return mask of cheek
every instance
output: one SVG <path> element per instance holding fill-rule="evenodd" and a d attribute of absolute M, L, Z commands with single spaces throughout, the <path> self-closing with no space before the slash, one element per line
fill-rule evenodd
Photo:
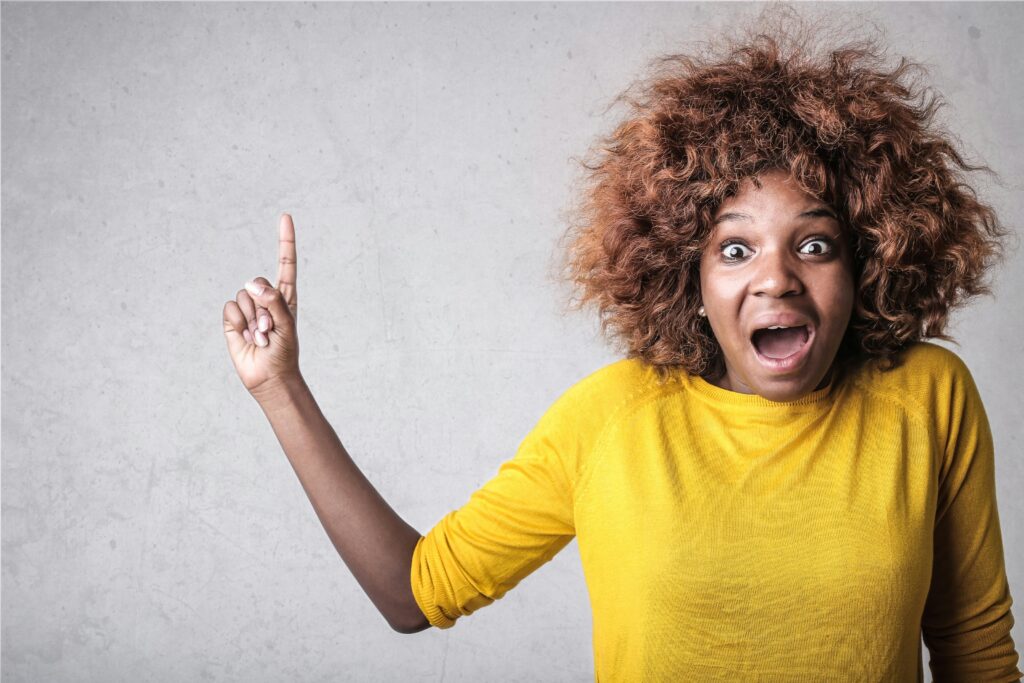
<path fill-rule="evenodd" d="M 733 298 L 738 289 L 742 289 L 742 285 L 738 282 L 734 274 L 722 269 L 718 268 L 712 263 L 705 265 L 702 261 L 702 267 L 700 273 L 700 283 L 702 296 L 705 301 L 727 301 Z"/>
<path fill-rule="evenodd" d="M 819 309 L 826 312 L 830 324 L 838 328 L 845 328 L 851 314 L 854 302 L 854 284 L 849 274 L 840 274 L 840 276 L 825 283 L 821 290 L 824 296 L 819 303 Z"/>
<path fill-rule="evenodd" d="M 737 317 L 746 295 L 747 287 L 740 281 L 731 280 L 727 278 L 717 278 L 704 289 L 705 295 L 704 300 L 714 306 L 719 318 L 724 322 Z"/>

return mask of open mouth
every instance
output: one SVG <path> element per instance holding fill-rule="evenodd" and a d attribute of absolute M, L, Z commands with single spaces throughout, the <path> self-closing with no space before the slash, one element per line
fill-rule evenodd
<path fill-rule="evenodd" d="M 807 325 L 800 326 L 757 329 L 751 336 L 751 343 L 761 363 L 772 369 L 789 369 L 801 362 L 808 354 L 814 335 L 813 329 Z"/>

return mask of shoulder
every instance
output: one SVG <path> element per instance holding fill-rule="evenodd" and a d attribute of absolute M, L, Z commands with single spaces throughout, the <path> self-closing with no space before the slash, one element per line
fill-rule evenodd
<path fill-rule="evenodd" d="M 657 374 L 653 367 L 636 358 L 626 358 L 607 364 L 579 380 L 565 390 L 554 404 L 563 410 L 580 411 L 597 420 L 605 420 L 621 410 L 651 394 L 665 390 L 666 386 L 659 382 Z"/>
<path fill-rule="evenodd" d="M 918 373 L 923 372 L 929 376 L 943 379 L 970 374 L 966 364 L 958 354 L 952 350 L 934 343 L 926 341 L 918 341 L 908 345 L 903 354 L 906 366 L 911 370 Z"/>
<path fill-rule="evenodd" d="M 951 403 L 958 403 L 977 396 L 977 389 L 970 371 L 963 359 L 954 351 L 934 343 L 925 341 L 911 342 L 900 354 L 897 366 L 884 370 L 875 362 L 868 363 L 857 376 L 856 383 L 874 397 L 901 405 L 911 414 L 921 419 L 932 417 Z"/>
<path fill-rule="evenodd" d="M 670 383 L 661 383 L 653 367 L 637 359 L 627 358 L 610 363 L 581 378 L 566 389 L 549 407 L 539 421 L 535 430 L 535 434 L 586 453 L 606 427 L 635 404 L 656 393 L 673 390 Z"/>
<path fill-rule="evenodd" d="M 936 384 L 948 385 L 952 383 L 962 382 L 970 378 L 970 372 L 966 364 L 956 352 L 934 343 L 925 341 L 909 343 L 899 356 L 899 362 L 895 367 L 883 370 L 875 363 L 869 364 L 861 376 L 863 382 L 878 389 L 915 393 L 917 389 Z"/>

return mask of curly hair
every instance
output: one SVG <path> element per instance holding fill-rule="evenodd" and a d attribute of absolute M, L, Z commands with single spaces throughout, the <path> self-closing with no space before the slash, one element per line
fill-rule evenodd
<path fill-rule="evenodd" d="M 902 348 L 924 336 L 954 341 L 944 333 L 950 311 L 978 294 L 992 294 L 982 276 L 1003 253 L 1001 241 L 1007 234 L 994 212 L 964 180 L 963 171 L 992 171 L 986 166 L 969 164 L 933 118 L 945 101 L 932 88 L 908 81 L 908 75 L 925 72 L 924 67 L 903 57 L 890 69 L 876 38 L 861 39 L 815 50 L 812 37 L 822 36 L 820 28 L 807 26 L 786 16 L 774 30 L 750 29 L 699 54 L 672 54 L 655 59 L 653 76 L 637 81 L 614 101 L 627 103 L 631 114 L 583 160 L 585 189 L 570 213 L 570 226 L 563 238 L 564 274 L 581 294 L 571 307 L 597 304 L 603 332 L 622 342 L 628 357 L 639 357 L 656 368 L 663 381 L 678 369 L 708 377 L 724 373 L 724 359 L 706 318 L 700 317 L 700 257 L 710 237 L 715 211 L 725 199 L 735 195 L 742 181 L 773 169 L 788 170 L 801 189 L 834 207 L 854 252 L 855 307 L 832 369 L 842 372 L 867 358 L 877 358 L 884 370 L 897 366 Z"/>

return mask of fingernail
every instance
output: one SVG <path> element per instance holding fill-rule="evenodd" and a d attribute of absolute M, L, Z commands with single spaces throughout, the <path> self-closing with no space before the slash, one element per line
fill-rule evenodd
<path fill-rule="evenodd" d="M 256 340 L 257 345 L 261 347 L 265 347 L 268 343 L 266 338 L 264 334 L 260 331 L 256 330 L 254 335 Z"/>
<path fill-rule="evenodd" d="M 266 332 L 269 326 L 269 324 L 267 316 L 260 316 L 258 323 L 258 329 L 262 332 Z"/>
<path fill-rule="evenodd" d="M 249 293 L 255 296 L 260 295 L 263 291 L 264 287 L 253 282 L 251 281 L 245 283 L 245 287 Z"/>

